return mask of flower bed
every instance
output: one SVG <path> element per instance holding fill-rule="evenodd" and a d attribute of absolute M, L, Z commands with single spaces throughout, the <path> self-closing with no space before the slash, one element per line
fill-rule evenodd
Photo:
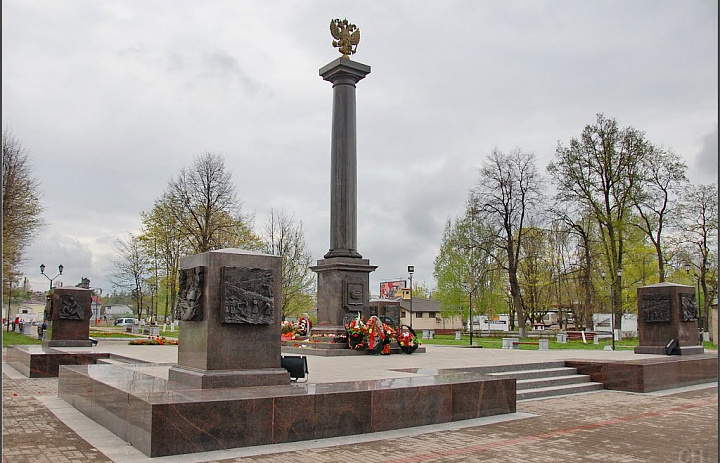
<path fill-rule="evenodd" d="M 137 339 L 138 340 L 129 341 L 129 345 L 178 345 L 178 341 L 174 339 L 168 339 L 164 337 L 158 336 L 148 336 L 147 338 Z"/>

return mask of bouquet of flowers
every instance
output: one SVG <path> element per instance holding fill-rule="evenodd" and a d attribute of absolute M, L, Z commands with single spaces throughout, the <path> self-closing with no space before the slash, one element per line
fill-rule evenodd
<path fill-rule="evenodd" d="M 349 345 L 351 349 L 357 349 L 364 346 L 365 337 L 368 332 L 368 328 L 361 316 L 359 312 L 357 316 L 345 325 Z"/>
<path fill-rule="evenodd" d="M 398 343 L 402 351 L 407 354 L 412 354 L 419 347 L 420 343 L 416 334 L 414 330 L 410 327 L 406 325 L 402 325 L 398 330 L 396 337 Z"/>
<path fill-rule="evenodd" d="M 297 327 L 294 323 L 289 321 L 283 320 L 281 326 L 281 340 L 290 340 L 294 339 L 297 332 Z"/>
<path fill-rule="evenodd" d="M 396 330 L 391 326 L 383 321 L 382 325 L 385 333 L 385 339 L 383 342 L 383 348 L 380 353 L 383 355 L 388 355 L 391 353 L 390 349 L 390 344 L 392 340 L 396 338 Z"/>

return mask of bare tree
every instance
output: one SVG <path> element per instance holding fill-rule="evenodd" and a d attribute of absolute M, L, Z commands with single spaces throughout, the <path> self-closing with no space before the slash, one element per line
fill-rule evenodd
<path fill-rule="evenodd" d="M 635 225 L 643 231 L 653 245 L 657 256 L 658 274 L 658 282 L 664 282 L 666 277 L 663 241 L 663 232 L 667 224 L 668 218 L 677 212 L 677 199 L 682 193 L 682 188 L 688 182 L 685 174 L 687 167 L 675 153 L 650 146 L 641 160 L 642 181 L 636 184 L 632 199 L 640 219 Z"/>
<path fill-rule="evenodd" d="M 312 264 L 312 257 L 305 240 L 302 222 L 296 220 L 284 210 L 271 209 L 266 222 L 263 235 L 263 240 L 266 253 L 282 257 L 282 305 L 281 312 L 283 318 L 294 315 L 299 315 L 312 308 L 314 300 L 315 277 L 310 268 Z"/>
<path fill-rule="evenodd" d="M 474 202 L 485 223 L 493 228 L 497 247 L 502 250 L 504 256 L 499 256 L 494 248 L 486 250 L 494 259 L 496 263 L 507 271 L 512 302 L 517 318 L 521 337 L 525 335 L 525 324 L 526 320 L 521 288 L 518 278 L 520 251 L 525 239 L 525 225 L 531 211 L 541 198 L 540 177 L 535 165 L 535 156 L 517 149 L 507 154 L 503 153 L 495 148 L 480 170 L 480 180 L 472 192 Z"/>
<path fill-rule="evenodd" d="M 136 307 L 138 318 L 142 318 L 144 303 L 145 290 L 149 276 L 149 264 L 148 257 L 144 251 L 143 245 L 139 237 L 129 233 L 127 239 L 119 239 L 117 242 L 117 248 L 119 259 L 114 261 L 115 271 L 112 276 L 111 281 L 115 286 L 129 290 Z"/>
<path fill-rule="evenodd" d="M 252 217 L 242 213 L 242 204 L 238 197 L 230 172 L 226 170 L 222 156 L 211 152 L 207 152 L 195 158 L 191 168 L 182 168 L 178 176 L 169 182 L 167 192 L 171 205 L 170 209 L 194 252 L 199 253 L 227 247 L 242 247 L 247 249 L 258 250 L 262 248 L 262 243 L 252 231 Z"/>
<path fill-rule="evenodd" d="M 689 244 L 694 250 L 689 252 L 690 256 L 695 256 L 695 258 L 690 258 L 688 263 L 693 267 L 693 272 L 699 280 L 704 298 L 703 306 L 704 318 L 704 330 L 709 331 L 708 319 L 710 302 L 709 297 L 708 274 L 717 274 L 717 260 L 711 257 L 717 256 L 718 242 L 718 187 L 716 183 L 706 185 L 691 185 L 687 186 L 682 202 L 683 206 L 680 210 L 682 223 L 682 233 L 685 238 L 685 243 Z"/>
<path fill-rule="evenodd" d="M 43 207 L 41 203 L 40 183 L 34 175 L 28 152 L 9 130 L 4 128 L 2 138 L 2 205 L 3 275 L 7 278 L 16 278 L 18 274 L 18 267 L 22 263 L 25 251 L 39 230 L 44 224 L 42 217 Z"/>
<path fill-rule="evenodd" d="M 597 225 L 590 214 L 570 208 L 556 206 L 551 210 L 554 217 L 554 240 L 562 246 L 561 257 L 566 264 L 559 268 L 558 276 L 563 288 L 564 304 L 573 310 L 576 328 L 592 327 L 593 299 L 595 294 L 592 277 L 595 266 L 595 256 Z"/>

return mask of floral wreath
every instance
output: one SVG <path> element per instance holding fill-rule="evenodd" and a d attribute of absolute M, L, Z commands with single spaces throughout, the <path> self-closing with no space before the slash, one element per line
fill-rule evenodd
<path fill-rule="evenodd" d="M 408 354 L 412 354 L 419 347 L 420 343 L 415 331 L 411 327 L 407 325 L 401 325 L 397 332 L 396 337 L 398 343 L 402 352 Z"/>

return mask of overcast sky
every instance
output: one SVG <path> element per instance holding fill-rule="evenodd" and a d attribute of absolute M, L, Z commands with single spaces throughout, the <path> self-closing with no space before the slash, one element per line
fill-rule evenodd
<path fill-rule="evenodd" d="M 382 1 L 122 1 L 2 0 L 2 122 L 29 151 L 42 188 L 47 226 L 30 246 L 24 269 L 33 289 L 46 289 L 50 283 L 38 273 L 43 262 L 53 277 L 58 264 L 66 266 L 61 282 L 73 286 L 86 276 L 94 286 L 110 292 L 116 240 L 140 229 L 140 212 L 150 210 L 172 176 L 206 150 L 222 154 L 247 211 L 255 214 L 258 232 L 271 208 L 284 208 L 302 222 L 314 261 L 329 250 L 331 84 L 318 77 L 318 69 L 341 55 L 331 46 L 330 19 L 346 18 L 360 28 L 362 37 L 354 60 L 372 66 L 372 73 L 357 85 L 358 154 L 358 251 L 378 268 L 371 276 L 371 294 L 378 294 L 380 281 L 407 278 L 407 265 L 415 265 L 414 281 L 434 287 L 433 266 L 446 220 L 461 214 L 469 190 L 477 181 L 479 167 L 494 146 L 505 152 L 517 147 L 536 154 L 541 172 L 553 158 L 558 141 L 565 144 L 601 113 L 645 132 L 651 143 L 671 148 L 686 160 L 693 183 L 718 182 L 718 0 L 547 0 Z"/>

